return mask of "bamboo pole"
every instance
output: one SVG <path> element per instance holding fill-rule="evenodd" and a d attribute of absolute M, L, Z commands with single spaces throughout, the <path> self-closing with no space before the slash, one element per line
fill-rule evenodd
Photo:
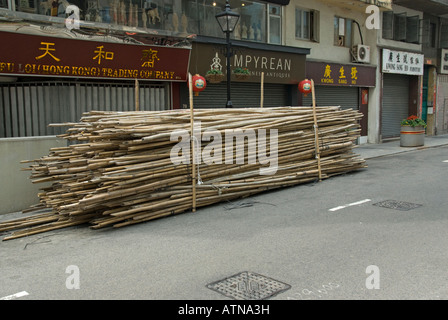
<path fill-rule="evenodd" d="M 139 94 L 139 83 L 137 77 L 135 80 L 135 111 L 140 111 Z"/>
<path fill-rule="evenodd" d="M 315 144 L 315 156 L 317 160 L 318 169 L 319 175 L 319 181 L 322 181 L 321 165 L 320 160 L 320 152 L 319 143 L 318 126 L 316 112 L 315 91 L 314 82 L 312 78 L 311 80 L 312 95 L 313 113 L 314 126 Z"/>
<path fill-rule="evenodd" d="M 193 94 L 192 76 L 189 72 L 189 90 L 190 110 L 190 143 L 192 174 L 192 212 L 196 212 L 196 186 L 197 182 L 196 171 L 196 157 L 195 159 L 196 154 L 195 150 L 194 131 L 194 117 Z"/>
<path fill-rule="evenodd" d="M 262 72 L 261 75 L 261 95 L 260 108 L 263 108 L 264 98 L 264 72 Z"/>

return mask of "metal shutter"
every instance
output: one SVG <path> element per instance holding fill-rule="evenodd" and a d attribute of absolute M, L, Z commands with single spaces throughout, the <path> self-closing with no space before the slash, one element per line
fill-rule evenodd
<path fill-rule="evenodd" d="M 316 106 L 341 106 L 342 109 L 350 109 L 359 110 L 359 87 L 343 87 L 321 86 L 315 86 L 315 92 Z M 308 97 L 303 97 L 303 106 L 312 106 L 312 95 L 308 93 Z"/>
<path fill-rule="evenodd" d="M 231 99 L 233 106 L 238 108 L 253 107 L 260 107 L 261 89 L 260 84 L 256 83 L 232 82 L 231 85 Z M 199 93 L 199 96 L 194 96 L 193 103 L 195 108 L 224 108 L 227 101 L 227 87 L 226 82 L 220 82 L 222 83 L 216 84 L 208 83 L 205 90 Z M 288 90 L 286 85 L 278 84 L 264 84 L 264 98 L 263 107 L 271 107 L 286 106 L 287 104 Z"/>
<path fill-rule="evenodd" d="M 50 123 L 77 122 L 81 117 L 83 112 L 92 110 L 111 111 L 135 111 L 135 89 L 134 84 L 61 82 L 54 82 L 36 83 L 0 84 L 0 137 L 17 137 L 54 135 L 63 133 L 67 128 L 55 127 L 47 127 Z M 139 84 L 139 91 L 140 110 L 162 110 L 171 108 L 168 84 L 154 85 Z"/>
<path fill-rule="evenodd" d="M 381 118 L 382 122 L 381 128 L 382 138 L 399 137 L 401 128 L 400 125 L 401 120 L 406 118 L 408 116 L 409 104 L 409 76 L 393 74 L 384 74 L 383 87 L 383 101 Z"/>

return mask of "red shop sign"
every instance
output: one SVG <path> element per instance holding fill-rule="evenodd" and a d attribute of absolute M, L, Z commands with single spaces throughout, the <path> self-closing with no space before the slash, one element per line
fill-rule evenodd
<path fill-rule="evenodd" d="M 191 49 L 185 48 L 173 48 L 158 46 L 141 45 L 91 41 L 43 36 L 38 36 L 19 33 L 0 31 L 0 42 L 4 44 L 0 52 L 0 74 L 20 76 L 40 76 L 90 78 L 131 79 L 166 81 L 186 81 Z"/>

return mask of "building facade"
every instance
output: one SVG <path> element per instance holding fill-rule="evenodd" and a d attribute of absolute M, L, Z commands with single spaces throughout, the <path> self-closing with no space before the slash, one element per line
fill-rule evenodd
<path fill-rule="evenodd" d="M 427 122 L 428 126 L 426 132 L 427 135 L 448 134 L 448 54 L 448 1 L 444 0 L 432 1 L 434 0 L 427 1 L 417 0 L 413 1 L 405 0 L 395 0 L 395 4 L 422 12 L 423 16 L 420 22 L 422 51 L 424 55 L 424 73 L 422 81 L 422 118 Z"/>

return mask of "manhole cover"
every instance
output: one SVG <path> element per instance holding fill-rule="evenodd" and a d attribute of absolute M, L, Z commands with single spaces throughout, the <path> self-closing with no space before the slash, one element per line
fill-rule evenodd
<path fill-rule="evenodd" d="M 291 286 L 285 283 L 251 272 L 246 271 L 207 285 L 208 288 L 218 292 L 228 297 L 238 300 L 261 300 L 269 298 L 281 292 L 288 290 Z"/>
<path fill-rule="evenodd" d="M 423 205 L 419 204 L 393 200 L 387 200 L 385 201 L 379 202 L 372 205 L 398 210 L 405 211 L 406 211 L 417 208 Z"/>

